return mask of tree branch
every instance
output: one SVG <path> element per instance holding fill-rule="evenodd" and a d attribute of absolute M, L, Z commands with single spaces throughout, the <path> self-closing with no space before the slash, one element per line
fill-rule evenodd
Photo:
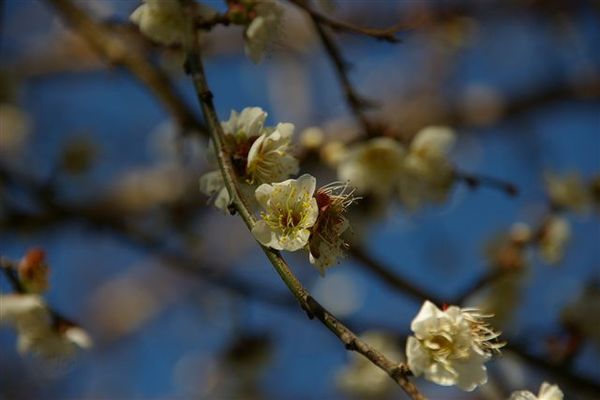
<path fill-rule="evenodd" d="M 288 0 L 293 4 L 307 12 L 316 23 L 326 25 L 336 31 L 344 32 L 367 36 L 380 40 L 392 43 L 397 43 L 402 41 L 396 37 L 397 33 L 405 28 L 405 23 L 399 23 L 390 27 L 381 29 L 357 26 L 346 22 L 336 20 L 331 18 L 326 15 L 321 13 L 310 6 L 306 0 Z"/>
<path fill-rule="evenodd" d="M 267 257 L 290 291 L 311 319 L 315 317 L 340 339 L 347 349 L 360 353 L 385 372 L 413 399 L 426 399 L 409 380 L 407 376 L 409 371 L 406 365 L 394 363 L 381 353 L 359 338 L 316 301 L 302 285 L 278 251 L 261 246 Z M 234 169 L 230 159 L 224 148 L 224 134 L 213 103 L 213 97 L 206 80 L 198 44 L 195 40 L 188 56 L 186 67 L 193 81 L 201 107 L 211 135 L 220 169 L 234 206 L 250 231 L 256 222 L 254 217 L 248 208 L 238 186 Z"/>
<path fill-rule="evenodd" d="M 149 88 L 154 96 L 160 101 L 163 106 L 173 117 L 181 128 L 205 134 L 207 130 L 177 92 L 166 73 L 153 64 L 146 56 L 142 49 L 134 45 L 125 37 L 125 33 L 118 33 L 101 23 L 97 22 L 69 0 L 48 0 L 64 20 L 74 28 L 101 57 L 113 64 L 125 67 L 142 83 L 144 88 Z"/>

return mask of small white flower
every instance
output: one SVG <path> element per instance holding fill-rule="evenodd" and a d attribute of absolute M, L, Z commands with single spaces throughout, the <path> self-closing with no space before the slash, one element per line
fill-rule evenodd
<path fill-rule="evenodd" d="M 298 161 L 290 152 L 290 145 L 294 129 L 294 125 L 290 123 L 279 123 L 273 132 L 262 134 L 252 145 L 248 154 L 247 169 L 247 176 L 251 182 L 265 183 L 278 182 L 299 172 L 299 165 Z"/>
<path fill-rule="evenodd" d="M 544 177 L 547 192 L 553 205 L 573 211 L 580 212 L 586 211 L 590 204 L 590 198 L 589 193 L 581 177 L 578 173 L 573 173 L 560 175 L 548 173 Z"/>
<path fill-rule="evenodd" d="M 59 326 L 55 324 L 45 303 L 42 298 L 36 295 L 24 294 L 0 295 L 0 323 L 5 323 L 14 327 L 18 333 L 18 350 L 22 353 L 30 353 L 48 358 L 74 355 L 79 348 L 89 348 L 92 344 L 91 340 L 85 331 L 80 328 L 70 325 Z"/>
<path fill-rule="evenodd" d="M 563 400 L 564 394 L 557 385 L 552 385 L 546 382 L 541 385 L 539 393 L 536 397 L 532 392 L 526 391 L 517 391 L 512 393 L 509 400 Z"/>
<path fill-rule="evenodd" d="M 245 51 L 248 56 L 254 63 L 258 63 L 263 59 L 265 54 L 269 47 L 279 35 L 280 24 L 283 11 L 279 5 L 275 1 L 269 0 L 257 0 L 253 11 L 257 14 L 248 26 L 245 32 Z"/>
<path fill-rule="evenodd" d="M 399 182 L 400 197 L 404 205 L 410 208 L 416 208 L 427 202 L 439 203 L 445 201 L 454 180 L 454 171 L 452 165 L 448 159 L 448 155 L 455 141 L 455 134 L 450 128 L 433 126 L 422 129 L 417 134 L 410 145 L 408 154 L 405 159 L 404 171 Z"/>
<path fill-rule="evenodd" d="M 403 167 L 405 152 L 404 148 L 395 140 L 388 138 L 376 138 L 350 148 L 341 161 L 338 167 L 338 176 L 340 180 L 349 182 L 352 186 L 356 187 L 359 193 L 370 193 L 382 198 L 388 197 L 396 186 Z"/>
<path fill-rule="evenodd" d="M 482 320 L 483 316 L 474 309 L 462 309 L 453 305 L 444 311 L 437 308 L 433 303 L 426 301 L 411 324 L 411 329 L 415 335 L 408 338 L 406 347 L 407 363 L 415 376 L 423 375 L 427 379 L 440 385 L 447 386 L 455 385 L 466 391 L 470 391 L 483 384 L 487 381 L 487 373 L 484 364 L 502 344 L 493 342 L 500 334 L 495 332 Z"/>
<path fill-rule="evenodd" d="M 311 233 L 310 228 L 315 224 L 318 214 L 317 202 L 313 195 L 315 191 L 316 180 L 313 176 L 306 174 L 296 179 L 290 179 L 283 182 L 272 184 L 263 184 L 256 189 L 256 200 L 265 211 L 261 213 L 262 219 L 258 221 L 252 231 L 256 239 L 263 245 L 278 250 L 296 251 L 307 245 Z"/>
<path fill-rule="evenodd" d="M 344 240 L 342 236 L 345 231 L 349 228 L 349 223 L 346 217 L 347 208 L 358 199 L 354 195 L 354 189 L 349 189 L 348 184 L 343 184 L 335 182 L 318 189 L 315 196 L 319 212 L 318 219 L 313 227 L 309 242 L 309 261 L 317 267 L 323 276 L 326 269 L 336 263 L 338 259 L 344 256 L 348 245 Z"/>
<path fill-rule="evenodd" d="M 378 398 L 393 387 L 393 382 L 386 373 L 362 356 L 355 354 L 351 354 L 351 363 L 341 371 L 336 378 L 336 382 L 340 388 L 349 393 L 364 396 L 370 396 Z M 359 337 L 392 360 L 398 361 L 401 360 L 401 352 L 393 338 L 385 333 L 373 331 L 364 334 Z"/>
<path fill-rule="evenodd" d="M 571 232 L 570 225 L 567 219 L 555 215 L 546 220 L 543 226 L 541 236 L 539 239 L 539 247 L 540 255 L 545 262 L 549 264 L 555 264 L 561 261 L 566 247 L 571 237 Z"/>
<path fill-rule="evenodd" d="M 137 25 L 142 33 L 149 38 L 161 44 L 168 45 L 183 43 L 186 32 L 185 23 L 185 16 L 179 0 L 143 0 L 143 3 L 131 14 L 130 19 L 133 23 Z"/>

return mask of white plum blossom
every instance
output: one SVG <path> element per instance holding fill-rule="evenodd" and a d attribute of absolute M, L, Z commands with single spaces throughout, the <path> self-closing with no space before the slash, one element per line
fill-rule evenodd
<path fill-rule="evenodd" d="M 381 137 L 369 140 L 367 142 L 355 145 L 348 150 L 340 162 L 337 170 L 339 179 L 343 181 L 348 181 L 352 186 L 356 187 L 358 192 L 364 194 L 372 194 L 380 198 L 385 198 L 389 196 L 396 186 L 403 167 L 403 163 L 405 154 L 405 150 L 400 143 L 390 138 Z"/>
<path fill-rule="evenodd" d="M 549 264 L 555 264 L 561 261 L 565 248 L 569 241 L 571 236 L 571 231 L 569 222 L 566 218 L 556 215 L 554 215 L 547 219 L 544 223 L 538 243 L 539 252 L 542 259 Z"/>
<path fill-rule="evenodd" d="M 298 161 L 290 152 L 290 145 L 294 129 L 294 125 L 290 123 L 279 123 L 270 133 L 266 133 L 260 136 L 252 145 L 248 154 L 247 169 L 247 174 L 251 182 L 277 182 L 297 173 L 299 169 L 299 165 Z"/>
<path fill-rule="evenodd" d="M 256 199 L 264 210 L 261 214 L 262 219 L 258 221 L 252 230 L 253 236 L 263 245 L 278 250 L 296 251 L 306 246 L 311 233 L 311 229 L 317 220 L 319 211 L 314 194 L 316 186 L 316 180 L 313 176 L 306 174 L 296 179 L 290 179 L 279 183 L 269 184 L 263 184 L 256 189 Z"/>
<path fill-rule="evenodd" d="M 447 157 L 455 141 L 455 134 L 450 128 L 438 126 L 431 126 L 423 129 L 417 133 L 410 146 L 405 160 L 403 173 L 400 179 L 399 188 L 400 197 L 403 204 L 409 208 L 416 208 L 427 202 L 439 203 L 445 201 L 454 181 L 454 168 Z"/>
<path fill-rule="evenodd" d="M 337 385 L 343 390 L 349 393 L 378 398 L 393 388 L 393 382 L 385 372 L 364 357 L 357 354 L 351 353 L 351 363 L 347 366 L 337 375 L 336 380 Z M 392 360 L 400 362 L 401 358 L 401 352 L 393 337 L 382 332 L 373 331 L 360 335 L 360 338 Z"/>
<path fill-rule="evenodd" d="M 552 385 L 546 382 L 541 385 L 538 396 L 529 391 L 517 391 L 512 393 L 509 400 L 563 400 L 564 394 L 557 385 Z"/>
<path fill-rule="evenodd" d="M 67 357 L 75 355 L 78 349 L 88 348 L 92 346 L 92 341 L 84 330 L 71 324 L 61 321 L 57 324 L 44 301 L 40 296 L 31 294 L 6 294 L 0 296 L 0 324 L 6 324 L 16 328 L 18 335 L 18 342 L 17 347 L 20 353 L 30 353 L 47 358 L 62 357 Z"/>
<path fill-rule="evenodd" d="M 430 302 L 426 300 L 421 309 L 410 325 L 414 335 L 407 338 L 406 351 L 408 365 L 415 376 L 423 375 L 427 379 L 440 385 L 447 386 L 455 385 L 466 391 L 470 391 L 487 382 L 487 373 L 484 364 L 502 344 L 494 342 L 499 334 L 491 329 L 483 320 L 484 316 L 475 309 L 464 309 L 454 306 L 449 307 L 443 311 Z"/>
<path fill-rule="evenodd" d="M 149 38 L 158 43 L 166 45 L 180 44 L 184 42 L 186 31 L 185 15 L 179 0 L 143 0 L 143 3 L 131 14 L 130 19 L 133 23 L 137 25 L 142 33 Z"/>
<path fill-rule="evenodd" d="M 283 10 L 274 0 L 257 0 L 252 10 L 256 15 L 249 24 L 245 31 L 245 51 L 248 56 L 254 63 L 258 63 L 262 60 L 270 45 L 278 38 Z"/>
<path fill-rule="evenodd" d="M 308 246 L 310 263 L 316 266 L 323 276 L 326 269 L 336 263 L 339 258 L 343 257 L 348 246 L 342 236 L 349 227 L 349 223 L 346 217 L 347 208 L 358 199 L 354 195 L 355 189 L 350 189 L 347 183 L 343 184 L 335 182 L 318 189 L 315 196 L 317 202 L 319 213 L 316 223 L 313 227 Z"/>
<path fill-rule="evenodd" d="M 252 198 L 255 187 L 263 183 L 279 182 L 298 172 L 299 168 L 298 161 L 291 153 L 291 140 L 293 133 L 294 125 L 289 123 L 279 123 L 275 128 L 263 126 L 268 114 L 258 107 L 249 107 L 244 109 L 239 113 L 232 111 L 229 120 L 222 123 L 225 146 L 238 175 L 243 178 L 239 183 L 241 190 Z M 220 170 L 205 173 L 200 179 L 200 189 L 202 193 L 214 197 L 215 206 L 222 210 L 226 210 L 231 201 Z M 216 167 L 217 162 L 211 146 L 209 150 L 209 164 Z"/>

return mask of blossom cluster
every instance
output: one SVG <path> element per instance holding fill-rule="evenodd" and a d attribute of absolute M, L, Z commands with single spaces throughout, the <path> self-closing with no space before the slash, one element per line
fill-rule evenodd
<path fill-rule="evenodd" d="M 228 23 L 244 26 L 244 48 L 246 53 L 251 60 L 256 63 L 260 62 L 273 44 L 280 35 L 283 10 L 275 0 L 227 0 L 228 10 L 221 18 Z M 186 16 L 180 0 L 142 0 L 142 4 L 131 14 L 130 19 L 137 26 L 143 35 L 155 42 L 164 45 L 184 45 L 188 32 L 188 28 L 191 24 L 186 20 Z M 217 16 L 217 12 L 208 6 L 194 3 L 194 16 L 199 22 L 208 21 Z"/>
<path fill-rule="evenodd" d="M 448 158 L 449 153 L 455 141 L 455 134 L 450 128 L 433 126 L 419 131 L 407 149 L 395 139 L 383 137 L 373 139 L 350 147 L 341 158 L 338 167 L 338 177 L 342 180 L 347 180 L 362 194 L 369 194 L 379 199 L 387 199 L 394 194 L 407 209 L 415 209 L 427 203 L 440 203 L 446 200 L 455 179 L 454 169 Z"/>
<path fill-rule="evenodd" d="M 305 174 L 296 179 L 287 179 L 299 172 L 299 163 L 292 153 L 291 142 L 295 125 L 288 123 L 280 123 L 273 127 L 265 126 L 267 113 L 257 107 L 243 109 L 240 113 L 232 111 L 229 120 L 222 122 L 225 151 L 230 157 L 240 187 L 247 200 L 255 200 L 249 204 L 252 209 L 261 209 L 260 218 L 252 230 L 255 237 L 262 245 L 278 250 L 295 251 L 306 249 L 309 254 L 309 260 L 324 274 L 325 269 L 342 257 L 347 246 L 343 236 L 349 225 L 346 215 L 347 208 L 356 200 L 353 190 L 347 184 L 335 183 L 317 188 L 315 177 Z M 226 210 L 232 201 L 220 170 L 205 173 L 200 179 L 200 190 L 205 194 L 212 197 L 217 208 Z M 209 150 L 209 163 L 216 167 L 215 154 Z"/>
<path fill-rule="evenodd" d="M 77 350 L 91 347 L 92 342 L 86 331 L 52 312 L 41 295 L 48 287 L 48 276 L 49 270 L 46 264 L 44 254 L 40 249 L 32 249 L 26 253 L 17 266 L 17 271 L 5 271 L 9 274 L 17 273 L 15 279 L 20 287 L 19 293 L 0 294 L 0 325 L 6 325 L 15 328 L 18 334 L 17 347 L 20 353 L 30 353 L 47 358 L 70 357 L 76 354 Z M 11 269 L 9 265 L 3 265 L 2 268 Z"/>

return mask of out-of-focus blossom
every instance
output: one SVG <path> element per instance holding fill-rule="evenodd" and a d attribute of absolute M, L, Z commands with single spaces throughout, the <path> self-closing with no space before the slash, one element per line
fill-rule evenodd
<path fill-rule="evenodd" d="M 252 231 L 256 239 L 263 245 L 278 250 L 296 251 L 303 248 L 308 242 L 311 233 L 311 229 L 317 220 L 319 211 L 316 200 L 313 195 L 316 187 L 316 179 L 306 173 L 297 179 L 290 179 L 280 183 L 268 184 L 263 184 L 256 189 L 256 198 L 261 207 L 265 210 L 261 214 L 262 219 L 258 221 Z"/>
<path fill-rule="evenodd" d="M 532 231 L 529 225 L 522 223 L 514 223 L 507 235 L 503 234 L 491 241 L 486 250 L 486 255 L 492 267 L 499 268 L 506 270 L 519 270 L 524 268 L 527 264 L 526 246 L 532 239 Z"/>
<path fill-rule="evenodd" d="M 555 264 L 561 261 L 567 244 L 570 240 L 571 234 L 570 224 L 566 218 L 557 215 L 553 215 L 544 222 L 538 242 L 539 250 L 540 255 L 545 262 L 549 264 Z"/>
<path fill-rule="evenodd" d="M 32 123 L 28 114 L 18 107 L 7 103 L 0 103 L 0 155 L 5 156 L 13 156 L 21 151 L 31 131 Z"/>
<path fill-rule="evenodd" d="M 600 325 L 596 318 L 590 316 L 600 316 L 600 286 L 594 285 L 586 288 L 580 296 L 573 302 L 565 307 L 562 313 L 562 319 L 565 324 L 573 328 L 591 341 L 600 350 Z"/>
<path fill-rule="evenodd" d="M 546 382 L 541 385 L 538 396 L 529 391 L 517 391 L 512 393 L 509 400 L 563 400 L 564 394 L 557 385 L 552 385 Z"/>
<path fill-rule="evenodd" d="M 446 200 L 455 178 L 453 166 L 447 157 L 455 141 L 455 134 L 450 128 L 438 126 L 432 126 L 423 129 L 417 133 L 410 146 L 404 164 L 404 172 L 400 175 L 399 190 L 401 202 L 409 209 L 415 209 L 427 202 L 440 203 Z"/>
<path fill-rule="evenodd" d="M 131 14 L 130 19 L 133 23 L 137 25 L 142 33 L 149 38 L 158 43 L 166 45 L 170 45 L 183 43 L 186 33 L 186 25 L 185 16 L 179 0 L 143 0 L 143 3 Z"/>
<path fill-rule="evenodd" d="M 91 347 L 92 342 L 89 336 L 84 330 L 63 321 L 56 324 L 43 299 L 37 295 L 29 294 L 7 294 L 0 296 L 0 323 L 9 325 L 15 328 L 18 334 L 18 350 L 22 353 L 30 353 L 47 358 L 68 357 L 75 355 L 78 349 Z"/>
<path fill-rule="evenodd" d="M 152 167 L 129 171 L 117 181 L 109 199 L 114 203 L 116 207 L 134 212 L 146 210 L 156 206 L 168 204 L 181 198 L 191 181 L 191 177 L 187 171 L 179 165 L 171 163 L 165 163 Z"/>
<path fill-rule="evenodd" d="M 350 205 L 356 201 L 354 194 L 354 189 L 349 189 L 348 184 L 333 183 L 318 189 L 315 195 L 319 212 L 317 220 L 313 227 L 309 242 L 309 261 L 316 266 L 323 276 L 327 268 L 335 264 L 340 257 L 343 257 L 348 246 L 341 235 L 349 228 L 349 223 L 346 217 L 347 210 Z"/>
<path fill-rule="evenodd" d="M 546 189 L 553 205 L 572 211 L 581 212 L 585 211 L 589 208 L 590 200 L 589 193 L 581 177 L 578 173 L 571 173 L 562 175 L 547 173 L 545 176 Z"/>
<path fill-rule="evenodd" d="M 279 36 L 280 27 L 283 10 L 274 0 L 258 0 L 249 3 L 251 4 L 249 14 L 253 16 L 245 31 L 245 51 L 248 56 L 253 62 L 258 63 L 263 59 L 270 46 Z"/>
<path fill-rule="evenodd" d="M 298 172 L 299 168 L 298 161 L 291 153 L 291 142 L 294 126 L 289 123 L 281 123 L 274 127 L 265 127 L 264 122 L 268 114 L 258 107 L 246 108 L 239 114 L 232 110 L 229 121 L 222 122 L 226 151 L 230 156 L 237 173 L 243 180 L 239 183 L 241 190 L 252 198 L 254 189 L 258 184 L 279 182 Z M 200 189 L 204 194 L 215 197 L 215 206 L 220 209 L 226 210 L 231 201 L 229 194 L 225 187 L 222 173 L 218 170 L 207 173 L 200 178 Z M 209 163 L 216 167 L 216 159 L 211 147 L 209 151 Z"/>
<path fill-rule="evenodd" d="M 440 385 L 447 386 L 455 385 L 466 391 L 470 391 L 487 382 L 487 373 L 484 364 L 503 344 L 496 341 L 499 334 L 492 329 L 483 319 L 488 316 L 480 314 L 476 309 L 466 309 L 452 306 L 443 311 L 437 308 L 433 303 L 426 301 L 411 324 L 411 329 L 415 335 L 408 338 L 406 348 L 408 365 L 415 376 L 423 375 L 427 379 Z"/>
<path fill-rule="evenodd" d="M 372 397 L 380 397 L 393 387 L 393 382 L 386 373 L 362 356 L 355 354 L 351 354 L 351 363 L 347 366 L 337 375 L 336 380 L 337 385 L 343 390 L 351 394 L 357 394 L 361 396 Z M 360 338 L 379 351 L 386 355 L 389 359 L 397 361 L 401 360 L 401 352 L 393 337 L 382 332 L 377 332 L 373 331 L 361 335 Z"/>
<path fill-rule="evenodd" d="M 20 261 L 17 268 L 18 272 L 19 280 L 27 292 L 32 293 L 42 293 L 48 289 L 48 281 L 49 269 L 45 259 L 45 254 L 43 250 L 38 248 L 33 248 L 28 251 Z"/>
<path fill-rule="evenodd" d="M 323 144 L 324 140 L 324 134 L 321 128 L 315 127 L 309 127 L 304 130 L 300 135 L 300 145 L 304 148 L 308 150 L 316 150 L 320 148 Z"/>
<path fill-rule="evenodd" d="M 396 187 L 403 168 L 403 164 L 405 153 L 405 149 L 396 141 L 390 138 L 374 138 L 364 143 L 358 144 L 349 149 L 341 161 L 337 170 L 339 179 L 343 181 L 348 181 L 350 185 L 356 187 L 359 193 L 364 194 L 369 193 L 381 198 L 387 198 L 393 191 Z"/>
<path fill-rule="evenodd" d="M 346 157 L 348 150 L 343 142 L 335 140 L 326 142 L 320 149 L 319 154 L 322 161 L 328 166 L 333 168 L 337 168 L 340 164 Z M 338 175 L 339 177 L 339 170 Z"/>

